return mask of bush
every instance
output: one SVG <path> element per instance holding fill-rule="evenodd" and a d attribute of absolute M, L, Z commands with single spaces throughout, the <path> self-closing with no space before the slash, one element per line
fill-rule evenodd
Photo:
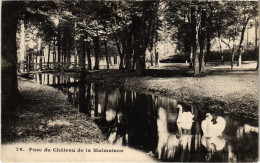
<path fill-rule="evenodd" d="M 205 62 L 206 61 L 210 62 L 208 61 L 222 60 L 222 56 L 223 54 L 224 61 L 231 61 L 232 54 L 232 50 L 223 50 L 223 52 L 221 53 L 217 51 L 213 51 L 207 56 L 206 54 L 205 58 Z M 257 60 L 258 50 L 257 48 L 257 50 L 253 49 L 245 49 L 243 53 L 242 54 L 242 61 L 248 61 Z M 239 55 L 235 54 L 234 61 L 238 60 L 238 56 Z"/>
<path fill-rule="evenodd" d="M 169 58 L 160 60 L 160 63 L 185 63 L 186 62 L 185 55 L 181 54 L 175 54 L 177 55 L 169 56 Z"/>

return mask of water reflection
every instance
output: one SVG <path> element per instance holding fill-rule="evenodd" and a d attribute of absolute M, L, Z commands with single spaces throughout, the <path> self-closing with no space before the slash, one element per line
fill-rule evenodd
<path fill-rule="evenodd" d="M 43 73 L 45 74 L 35 74 L 34 76 L 34 80 L 40 84 L 48 85 L 53 86 L 63 84 L 67 84 L 72 85 L 70 84 L 76 83 L 80 80 L 72 78 L 71 77 L 59 76 L 53 74 L 49 74 Z"/>
<path fill-rule="evenodd" d="M 195 108 L 191 105 L 179 102 L 172 98 L 150 95 L 141 94 L 131 91 L 127 91 L 117 87 L 110 87 L 88 83 L 84 80 L 84 76 L 79 80 L 75 80 L 71 78 L 62 76 L 58 77 L 51 74 L 42 74 L 35 77 L 36 81 L 42 84 L 48 84 L 56 87 L 64 93 L 72 104 L 88 117 L 94 118 L 97 124 L 107 138 L 108 143 L 134 147 L 134 148 L 143 150 L 162 161 L 184 161 L 186 162 L 195 161 L 199 162 L 204 161 L 258 161 L 258 127 L 238 121 L 226 116 L 221 116 L 214 114 L 206 116 L 205 112 Z M 191 115 L 187 120 L 178 121 L 178 117 L 185 112 Z M 206 127 L 201 126 L 206 119 Z M 217 129 L 218 133 L 214 133 Z"/>

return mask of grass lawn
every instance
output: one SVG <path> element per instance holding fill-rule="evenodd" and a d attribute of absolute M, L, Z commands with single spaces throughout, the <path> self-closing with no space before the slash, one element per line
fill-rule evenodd
<path fill-rule="evenodd" d="M 101 142 L 106 139 L 102 135 L 100 130 L 96 124 L 91 119 L 85 120 L 88 118 L 84 114 L 79 112 L 78 109 L 69 104 L 65 96 L 61 92 L 54 88 L 48 86 L 44 86 L 27 80 L 28 79 L 19 78 L 18 82 L 19 88 L 23 101 L 13 112 L 10 112 L 2 116 L 2 143 L 23 142 L 28 142 L 26 143 L 35 142 L 40 142 L 38 143 L 47 142 L 53 142 L 57 143 L 62 142 L 70 142 L 93 143 L 97 143 Z"/>

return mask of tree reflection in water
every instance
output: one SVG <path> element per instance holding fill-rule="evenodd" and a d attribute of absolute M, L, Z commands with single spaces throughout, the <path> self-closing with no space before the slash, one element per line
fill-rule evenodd
<path fill-rule="evenodd" d="M 64 93 L 70 102 L 89 118 L 93 118 L 102 131 L 107 137 L 107 141 L 112 144 L 119 144 L 129 146 L 146 151 L 155 156 L 162 161 L 195 161 L 199 162 L 204 161 L 257 161 L 258 157 L 258 127 L 253 126 L 244 122 L 235 120 L 227 116 L 223 116 L 226 122 L 226 126 L 222 136 L 211 138 L 203 137 L 203 133 L 201 127 L 201 123 L 206 117 L 206 113 L 198 109 L 192 107 L 192 105 L 181 103 L 184 111 L 190 111 L 194 116 L 192 124 L 185 124 L 177 123 L 178 113 L 177 104 L 177 100 L 167 97 L 140 94 L 132 91 L 126 91 L 117 87 L 111 87 L 100 85 L 95 85 L 84 81 L 84 77 L 80 80 L 67 77 L 62 77 L 58 78 L 54 75 L 50 74 L 42 74 L 42 77 L 36 75 L 35 78 L 37 82 L 42 84 L 49 83 L 49 85 L 56 87 Z M 212 114 L 214 118 L 212 121 L 216 123 L 217 114 Z"/>

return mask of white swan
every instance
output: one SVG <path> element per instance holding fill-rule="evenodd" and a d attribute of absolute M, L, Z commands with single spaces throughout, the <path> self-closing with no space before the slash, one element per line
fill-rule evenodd
<path fill-rule="evenodd" d="M 194 115 L 190 112 L 182 112 L 182 110 L 183 110 L 181 105 L 179 104 L 178 103 L 177 108 L 179 108 L 179 114 L 177 120 L 177 122 L 189 123 L 194 121 L 193 120 Z"/>
<path fill-rule="evenodd" d="M 223 132 L 226 126 L 226 120 L 222 117 L 218 116 L 220 117 L 217 117 L 216 122 L 218 123 L 214 124 L 215 135 L 218 136 L 222 135 Z"/>
<path fill-rule="evenodd" d="M 216 137 L 222 135 L 223 132 L 226 126 L 226 122 L 224 118 L 222 117 L 218 117 L 216 120 L 217 123 L 215 124 L 213 124 L 212 120 L 213 118 L 211 114 L 209 113 L 206 114 L 206 119 L 202 121 L 201 126 L 203 133 L 205 137 Z"/>
<path fill-rule="evenodd" d="M 201 126 L 203 133 L 205 137 L 211 137 L 212 127 L 213 129 L 213 124 L 212 120 L 213 118 L 210 113 L 207 113 L 206 116 L 205 120 L 202 121 Z"/>

